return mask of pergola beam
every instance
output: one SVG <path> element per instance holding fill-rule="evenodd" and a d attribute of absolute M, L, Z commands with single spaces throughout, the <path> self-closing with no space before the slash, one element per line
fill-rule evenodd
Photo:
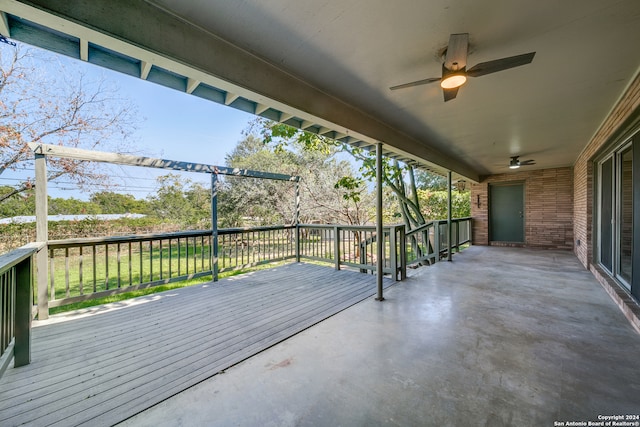
<path fill-rule="evenodd" d="M 45 144 L 29 143 L 30 150 L 39 155 L 53 156 L 78 160 L 91 161 L 124 165 L 184 171 L 202 173 L 210 173 L 218 175 L 237 176 L 295 182 L 299 181 L 301 177 L 281 174 L 234 168 L 197 163 L 186 162 L 171 160 L 114 153 L 96 151 Z"/>

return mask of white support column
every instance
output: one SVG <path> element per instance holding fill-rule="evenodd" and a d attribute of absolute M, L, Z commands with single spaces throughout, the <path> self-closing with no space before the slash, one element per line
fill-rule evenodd
<path fill-rule="evenodd" d="M 47 267 L 48 261 L 48 247 L 46 243 L 48 241 L 48 211 L 47 188 L 47 176 L 46 155 L 35 152 L 35 164 L 36 186 L 35 198 L 36 212 L 36 242 L 45 242 L 45 244 L 38 252 L 36 257 L 37 273 L 37 296 L 38 318 L 40 320 L 48 319 L 49 314 L 48 307 L 48 271 Z"/>
<path fill-rule="evenodd" d="M 376 301 L 384 301 L 383 292 L 383 275 L 384 259 L 383 257 L 384 239 L 382 208 L 383 202 L 382 181 L 382 174 L 383 170 L 382 165 L 382 143 L 377 143 L 376 146 L 376 229 L 377 257 L 376 268 L 377 294 Z"/>

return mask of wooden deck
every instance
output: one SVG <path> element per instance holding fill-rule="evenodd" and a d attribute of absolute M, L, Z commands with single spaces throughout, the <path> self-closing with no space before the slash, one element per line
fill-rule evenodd
<path fill-rule="evenodd" d="M 9 368 L 0 382 L 0 425 L 49 425 L 58 426 L 85 425 L 113 425 L 179 392 L 184 390 L 374 294 L 376 286 L 375 276 L 307 264 L 288 264 L 277 268 L 242 275 L 212 283 L 185 288 L 145 297 L 124 308 L 102 312 L 68 321 L 35 327 L 32 334 L 32 364 L 17 369 Z M 385 287 L 393 282 L 385 280 Z"/>

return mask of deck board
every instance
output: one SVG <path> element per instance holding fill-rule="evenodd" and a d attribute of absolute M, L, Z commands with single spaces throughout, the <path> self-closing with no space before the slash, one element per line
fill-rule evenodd
<path fill-rule="evenodd" d="M 308 264 L 288 264 L 280 267 L 225 279 L 218 282 L 170 291 L 138 299 L 143 303 L 132 306 L 33 329 L 32 364 L 21 368 L 8 370 L 0 381 L 0 425 L 112 425 L 204 380 L 374 294 L 376 290 L 375 276 Z M 385 280 L 385 287 L 393 282 Z"/>

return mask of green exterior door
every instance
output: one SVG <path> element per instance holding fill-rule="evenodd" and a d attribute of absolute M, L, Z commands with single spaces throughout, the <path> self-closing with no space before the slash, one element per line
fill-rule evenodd
<path fill-rule="evenodd" d="M 515 242 L 524 243 L 524 184 L 503 185 L 494 185 L 490 186 L 490 241 L 503 242 Z"/>

